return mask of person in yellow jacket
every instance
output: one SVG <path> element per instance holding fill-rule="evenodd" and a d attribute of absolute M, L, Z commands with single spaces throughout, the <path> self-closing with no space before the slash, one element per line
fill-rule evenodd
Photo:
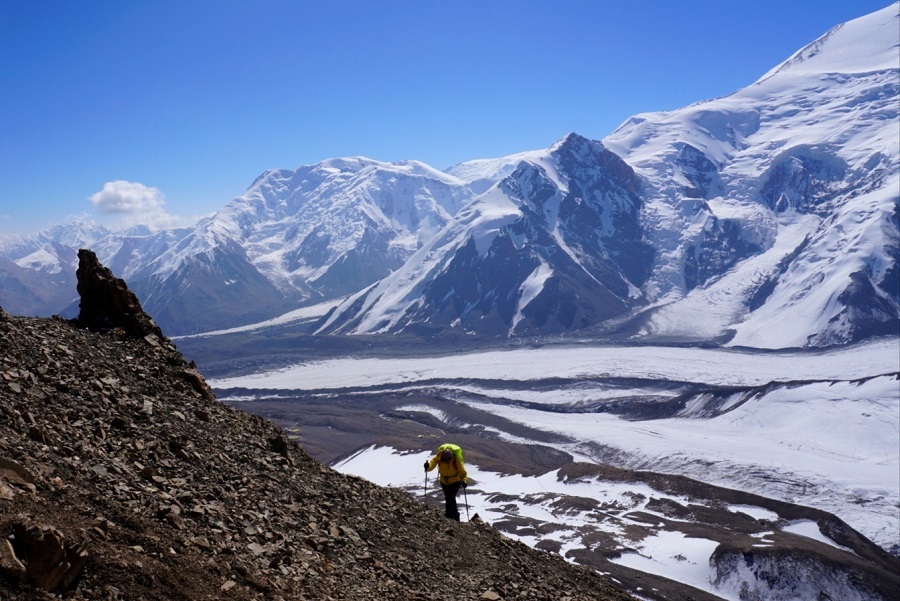
<path fill-rule="evenodd" d="M 438 467 L 440 478 L 440 482 L 445 498 L 445 514 L 447 518 L 460 522 L 460 514 L 457 508 L 456 497 L 460 488 L 467 486 L 467 473 L 463 463 L 461 447 L 453 444 L 443 444 L 438 449 L 435 455 L 430 461 L 426 461 L 424 465 L 425 472 L 429 472 Z"/>

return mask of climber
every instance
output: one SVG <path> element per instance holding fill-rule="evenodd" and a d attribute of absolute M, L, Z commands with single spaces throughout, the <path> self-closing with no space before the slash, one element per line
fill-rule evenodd
<path fill-rule="evenodd" d="M 462 450 L 459 446 L 452 444 L 443 444 L 438 449 L 435 455 L 431 460 L 424 463 L 424 468 L 427 473 L 437 466 L 440 474 L 440 482 L 445 498 L 445 514 L 447 518 L 460 522 L 460 514 L 457 508 L 456 497 L 460 488 L 465 488 L 467 484 L 467 474 L 463 461 Z"/>

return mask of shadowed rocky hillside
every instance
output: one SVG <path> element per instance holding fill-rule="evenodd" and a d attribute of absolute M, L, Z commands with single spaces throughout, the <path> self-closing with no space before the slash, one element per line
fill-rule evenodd
<path fill-rule="evenodd" d="M 596 573 L 508 539 L 477 520 L 463 524 L 447 522 L 440 510 L 426 507 L 405 493 L 339 474 L 310 457 L 273 424 L 219 403 L 195 368 L 158 331 L 132 294 L 87 252 L 79 292 L 91 301 L 76 324 L 64 320 L 15 317 L 0 313 L 0 599 L 45 599 L 62 592 L 67 599 L 219 599 L 450 600 L 455 599 L 614 600 L 631 598 Z M 107 298 L 112 312 L 105 315 L 98 299 Z"/>

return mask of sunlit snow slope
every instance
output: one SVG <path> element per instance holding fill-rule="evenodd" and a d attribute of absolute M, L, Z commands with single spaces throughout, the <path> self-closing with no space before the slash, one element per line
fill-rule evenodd
<path fill-rule="evenodd" d="M 801 50 L 752 85 L 727 97 L 701 102 L 676 111 L 636 115 L 603 141 L 649 181 L 651 199 L 644 214 L 646 230 L 661 255 L 646 291 L 657 307 L 641 333 L 709 337 L 733 329 L 732 344 L 773 348 L 839 342 L 868 327 L 882 315 L 897 333 L 898 196 L 900 192 L 898 98 L 900 91 L 900 19 L 897 4 L 839 26 Z M 729 236 L 741 244 L 722 244 Z M 716 261 L 727 269 L 712 269 Z"/>

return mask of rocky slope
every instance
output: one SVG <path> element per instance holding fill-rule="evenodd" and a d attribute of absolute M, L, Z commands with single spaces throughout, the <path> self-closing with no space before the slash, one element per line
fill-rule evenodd
<path fill-rule="evenodd" d="M 219 403 L 193 365 L 187 362 L 168 339 L 161 337 L 122 282 L 85 253 L 80 292 L 96 301 L 100 290 L 135 318 L 118 324 L 114 315 L 99 316 L 97 304 L 85 307 L 77 323 L 91 326 L 94 332 L 64 320 L 15 317 L 0 311 L 0 572 L 0 598 L 43 599 L 64 591 L 67 599 L 434 599 L 630 599 L 598 574 L 506 538 L 478 520 L 463 524 L 447 522 L 439 510 L 428 508 L 404 492 L 379 487 L 361 479 L 341 475 L 313 459 L 273 424 Z"/>

